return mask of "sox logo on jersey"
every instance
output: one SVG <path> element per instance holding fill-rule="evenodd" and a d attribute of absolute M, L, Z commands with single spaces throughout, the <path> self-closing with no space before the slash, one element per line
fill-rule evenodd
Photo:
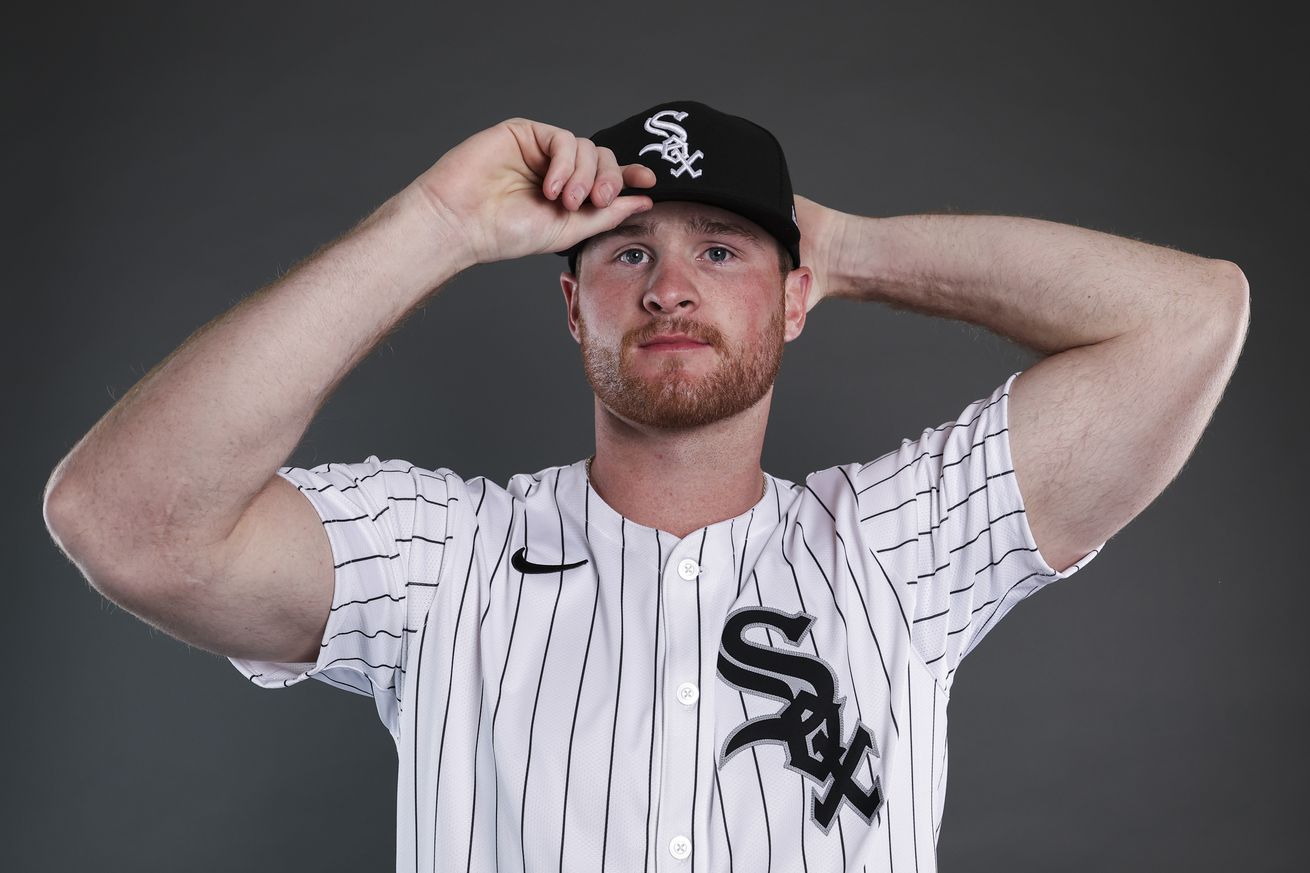
<path fill-rule="evenodd" d="M 719 676 L 738 689 L 783 700 L 787 705 L 775 715 L 749 719 L 728 734 L 721 753 L 720 766 L 741 749 L 761 742 L 783 743 L 787 752 L 786 766 L 827 787 L 823 797 L 813 791 L 811 817 L 827 834 L 843 799 L 868 823 L 882 806 L 881 780 L 875 776 L 872 787 L 866 792 L 853 777 L 867 753 L 880 756 L 872 734 L 864 724 L 857 723 L 849 745 L 843 745 L 841 720 L 846 698 L 836 698 L 836 678 L 830 667 L 815 657 L 759 645 L 744 638 L 747 628 L 764 625 L 779 631 L 795 647 L 802 642 L 815 618 L 803 613 L 790 614 L 769 607 L 740 609 L 729 615 L 724 628 L 718 662 Z M 809 685 L 815 691 L 795 690 L 780 676 L 789 676 Z"/>

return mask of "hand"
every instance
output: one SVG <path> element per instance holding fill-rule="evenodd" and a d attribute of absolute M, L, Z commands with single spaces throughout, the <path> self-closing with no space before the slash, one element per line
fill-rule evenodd
<path fill-rule="evenodd" d="M 429 205 L 443 237 L 460 249 L 455 254 L 470 265 L 564 250 L 582 240 L 615 227 L 632 214 L 651 208 L 651 198 L 637 195 L 616 196 L 625 187 L 652 187 L 656 174 L 641 164 L 618 165 L 614 153 L 562 128 L 514 117 L 470 137 L 447 153 L 409 186 Z"/>
<path fill-rule="evenodd" d="M 799 227 L 801 232 L 800 249 L 801 263 L 810 268 L 813 273 L 807 303 L 807 312 L 826 296 L 834 296 L 833 282 L 835 278 L 835 258 L 840 249 L 845 228 L 844 222 L 847 216 L 799 195 L 795 195 L 794 199 Z"/>

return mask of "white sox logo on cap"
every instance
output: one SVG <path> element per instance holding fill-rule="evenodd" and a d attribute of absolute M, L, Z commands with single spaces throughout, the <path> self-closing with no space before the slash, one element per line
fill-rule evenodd
<path fill-rule="evenodd" d="M 654 150 L 660 151 L 662 159 L 676 165 L 670 172 L 675 177 L 679 177 L 685 172 L 689 172 L 692 178 L 698 178 L 703 172 L 692 167 L 693 162 L 705 155 L 699 150 L 689 154 L 689 148 L 686 129 L 677 123 L 685 119 L 689 113 L 670 109 L 659 111 L 645 120 L 644 128 L 651 134 L 665 137 L 662 141 L 646 145 L 639 151 L 639 155 Z"/>

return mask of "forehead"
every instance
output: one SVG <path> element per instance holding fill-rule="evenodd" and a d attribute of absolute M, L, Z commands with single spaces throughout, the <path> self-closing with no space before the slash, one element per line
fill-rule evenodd
<path fill-rule="evenodd" d="M 631 217 L 614 229 L 590 238 L 586 247 L 611 239 L 648 239 L 680 236 L 721 235 L 734 237 L 743 242 L 765 247 L 771 244 L 771 237 L 763 228 L 741 215 L 719 207 L 687 201 L 665 201 L 657 203 L 649 210 Z"/>

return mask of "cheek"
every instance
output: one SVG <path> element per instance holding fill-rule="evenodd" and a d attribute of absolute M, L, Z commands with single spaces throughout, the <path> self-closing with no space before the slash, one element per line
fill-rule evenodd
<path fill-rule="evenodd" d="M 617 323 L 612 315 L 603 311 L 597 311 L 596 307 L 583 305 L 578 309 L 577 328 L 579 343 L 598 349 L 609 348 L 617 345 L 621 340 L 613 326 Z"/>
<path fill-rule="evenodd" d="M 760 284 L 769 290 L 753 293 L 741 301 L 739 310 L 741 329 L 748 332 L 749 337 L 763 337 L 777 330 L 778 324 L 785 324 L 785 295 L 780 283 L 771 283 L 771 276 L 760 277 Z"/>

